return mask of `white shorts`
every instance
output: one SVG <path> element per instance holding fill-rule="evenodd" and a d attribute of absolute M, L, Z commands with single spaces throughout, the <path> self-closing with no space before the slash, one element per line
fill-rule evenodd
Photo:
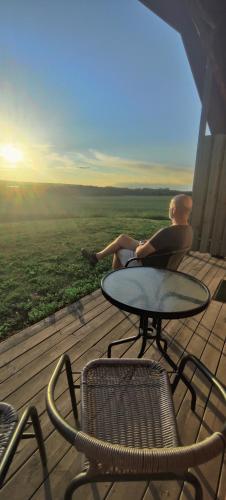
<path fill-rule="evenodd" d="M 117 253 L 117 255 L 123 267 L 125 267 L 126 264 L 129 259 L 136 257 L 136 254 L 134 250 L 124 249 L 120 249 Z M 130 264 L 130 267 L 138 266 L 142 266 L 141 262 L 137 261 L 138 262 L 134 261 L 134 262 Z"/>

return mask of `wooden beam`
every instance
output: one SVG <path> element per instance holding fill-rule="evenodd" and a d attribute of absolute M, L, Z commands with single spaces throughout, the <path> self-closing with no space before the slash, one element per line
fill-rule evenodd
<path fill-rule="evenodd" d="M 226 8 L 223 1 L 218 1 L 216 6 L 213 2 L 206 2 L 190 0 L 139 0 L 164 21 L 181 34 L 182 39 L 201 101 L 203 102 L 203 94 L 204 86 L 206 57 L 210 56 L 211 65 L 213 73 L 213 81 L 209 103 L 208 120 L 208 124 L 210 129 L 213 134 L 222 134 L 226 133 L 226 62 L 225 53 L 226 33 L 225 29 L 226 15 Z M 216 25 L 216 29 L 211 29 Z M 214 36 L 214 40 L 210 39 Z"/>
<path fill-rule="evenodd" d="M 182 40 L 185 50 L 190 66 L 193 76 L 197 89 L 201 102 L 202 100 L 203 94 L 205 73 L 206 59 L 198 37 L 197 33 L 193 27 L 193 37 L 189 30 L 183 33 Z"/>
<path fill-rule="evenodd" d="M 138 0 L 142 3 L 158 16 L 164 21 L 181 34 L 181 26 L 184 25 L 185 27 L 187 20 L 186 11 L 185 7 L 184 2 L 178 2 L 178 0 Z"/>

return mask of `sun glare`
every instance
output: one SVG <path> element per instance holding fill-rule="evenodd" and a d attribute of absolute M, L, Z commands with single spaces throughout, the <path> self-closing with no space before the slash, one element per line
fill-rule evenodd
<path fill-rule="evenodd" d="M 0 149 L 0 155 L 3 159 L 12 164 L 15 164 L 21 162 L 23 159 L 23 154 L 21 150 L 11 144 L 4 144 Z"/>

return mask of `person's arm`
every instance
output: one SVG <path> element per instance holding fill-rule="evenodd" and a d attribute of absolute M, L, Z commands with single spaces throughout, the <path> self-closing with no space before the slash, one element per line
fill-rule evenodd
<path fill-rule="evenodd" d="M 147 240 L 143 243 L 138 245 L 136 249 L 136 256 L 142 258 L 146 257 L 153 254 L 154 253 L 159 251 L 165 247 L 166 247 L 166 241 L 168 241 L 168 228 L 164 228 L 159 230 L 150 238 L 152 239 Z"/>
<path fill-rule="evenodd" d="M 150 242 L 151 241 L 147 241 L 143 244 L 138 245 L 135 251 L 137 257 L 142 258 L 146 257 L 156 252 L 156 250 L 152 245 Z"/>

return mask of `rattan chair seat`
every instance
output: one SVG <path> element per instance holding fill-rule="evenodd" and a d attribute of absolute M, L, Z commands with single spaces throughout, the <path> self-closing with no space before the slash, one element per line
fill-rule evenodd
<path fill-rule="evenodd" d="M 103 359 L 89 363 L 83 371 L 82 382 L 82 431 L 100 440 L 111 443 L 133 448 L 166 448 L 178 446 L 178 436 L 173 404 L 169 381 L 167 373 L 159 364 L 153 361 L 112 359 L 110 362 Z"/>
<path fill-rule="evenodd" d="M 4 403 L 1 402 L 0 405 L 0 460 L 3 455 L 7 446 L 18 421 L 18 416 L 17 412 L 11 405 Z"/>

